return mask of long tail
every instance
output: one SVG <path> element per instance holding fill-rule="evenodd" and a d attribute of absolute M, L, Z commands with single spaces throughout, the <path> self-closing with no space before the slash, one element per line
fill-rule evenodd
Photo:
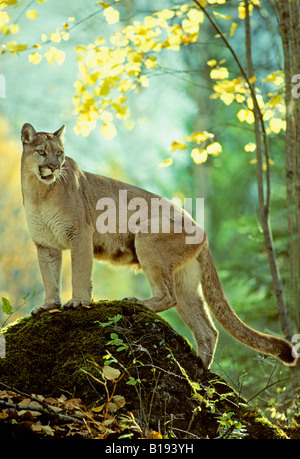
<path fill-rule="evenodd" d="M 201 272 L 201 280 L 203 293 L 208 306 L 216 319 L 224 329 L 236 339 L 247 346 L 265 354 L 269 354 L 275 356 L 285 364 L 291 366 L 296 366 L 297 360 L 292 353 L 293 347 L 291 343 L 283 339 L 256 331 L 242 322 L 233 310 L 227 300 L 224 294 L 207 242 L 198 256 Z"/>

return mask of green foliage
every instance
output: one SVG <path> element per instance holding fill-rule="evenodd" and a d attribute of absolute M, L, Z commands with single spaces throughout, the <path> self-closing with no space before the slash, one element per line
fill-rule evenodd
<path fill-rule="evenodd" d="M 2 309 L 3 313 L 10 314 L 12 313 L 12 307 L 9 300 L 4 297 L 2 297 Z"/>

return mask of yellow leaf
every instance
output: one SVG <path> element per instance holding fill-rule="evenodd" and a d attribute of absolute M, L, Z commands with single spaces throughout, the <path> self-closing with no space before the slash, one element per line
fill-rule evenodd
<path fill-rule="evenodd" d="M 232 16 L 228 15 L 222 14 L 216 11 L 213 11 L 213 13 L 217 18 L 222 19 L 228 20 L 232 19 Z"/>
<path fill-rule="evenodd" d="M 185 32 L 189 34 L 197 34 L 199 30 L 199 26 L 198 23 L 196 23 L 190 20 L 186 19 L 185 18 L 182 22 L 182 27 Z"/>
<path fill-rule="evenodd" d="M 210 139 L 211 139 L 215 136 L 214 135 L 206 131 L 202 131 L 198 132 L 193 132 L 190 137 L 191 141 L 193 141 L 199 144 L 204 141 Z"/>
<path fill-rule="evenodd" d="M 67 32 L 61 32 L 61 36 L 64 41 L 68 41 L 69 39 L 69 33 Z"/>
<path fill-rule="evenodd" d="M 274 96 L 269 100 L 268 105 L 272 108 L 274 108 L 279 105 L 284 105 L 284 100 L 282 96 L 278 94 Z"/>
<path fill-rule="evenodd" d="M 167 158 L 167 159 L 163 161 L 158 164 L 159 167 L 167 167 L 173 164 L 173 159 L 171 158 Z"/>
<path fill-rule="evenodd" d="M 206 149 L 208 154 L 210 154 L 214 156 L 218 156 L 222 151 L 222 146 L 217 142 L 211 143 L 213 144 L 208 145 Z"/>
<path fill-rule="evenodd" d="M 7 12 L 0 11 L 0 30 L 2 30 L 9 21 L 9 16 Z"/>
<path fill-rule="evenodd" d="M 245 100 L 245 96 L 241 94 L 236 94 L 236 101 L 239 103 L 243 103 Z"/>
<path fill-rule="evenodd" d="M 285 130 L 285 121 L 279 118 L 272 118 L 269 123 L 269 127 L 273 133 L 278 134 L 282 129 Z"/>
<path fill-rule="evenodd" d="M 96 413 L 100 413 L 103 409 L 105 407 L 105 403 L 101 405 L 96 407 L 92 408 L 92 411 Z"/>
<path fill-rule="evenodd" d="M 119 12 L 112 7 L 110 6 L 106 8 L 105 8 L 103 12 L 103 14 L 105 17 L 108 24 L 114 24 L 119 22 Z"/>
<path fill-rule="evenodd" d="M 234 33 L 236 29 L 238 26 L 239 25 L 235 22 L 234 21 L 231 25 L 230 32 L 230 37 L 233 37 L 234 35 Z"/>
<path fill-rule="evenodd" d="M 105 124 L 111 123 L 113 121 L 113 117 L 112 113 L 105 111 L 101 113 L 100 118 Z"/>
<path fill-rule="evenodd" d="M 195 164 L 200 164 L 206 162 L 208 155 L 207 151 L 205 150 L 201 150 L 198 148 L 194 148 L 191 152 L 191 156 Z"/>
<path fill-rule="evenodd" d="M 198 9 L 194 8 L 193 8 L 188 11 L 187 16 L 190 20 L 192 22 L 196 24 L 202 23 L 204 21 L 204 17 L 203 12 Z"/>
<path fill-rule="evenodd" d="M 284 83 L 284 72 L 280 70 L 276 71 L 275 71 L 267 76 L 263 81 L 268 82 L 272 82 L 277 86 L 279 86 Z"/>
<path fill-rule="evenodd" d="M 41 38 L 43 42 L 46 42 L 47 40 L 48 39 L 46 34 L 42 33 Z"/>
<path fill-rule="evenodd" d="M 50 36 L 50 40 L 55 43 L 59 43 L 61 40 L 61 35 L 59 31 L 59 29 L 57 29 L 56 32 L 52 32 Z"/>
<path fill-rule="evenodd" d="M 26 13 L 27 18 L 32 20 L 36 20 L 37 19 L 37 15 L 38 15 L 36 10 L 28 10 Z"/>
<path fill-rule="evenodd" d="M 269 109 L 268 109 L 264 112 L 263 116 L 263 120 L 267 121 L 268 120 L 272 118 L 274 114 L 273 110 Z"/>
<path fill-rule="evenodd" d="M 114 138 L 117 133 L 115 126 L 113 123 L 105 123 L 101 126 L 100 131 L 104 137 L 108 140 L 110 140 Z"/>
<path fill-rule="evenodd" d="M 28 57 L 29 62 L 35 64 L 41 63 L 40 62 L 42 58 L 42 57 L 39 53 L 35 52 L 35 53 L 30 54 Z"/>
<path fill-rule="evenodd" d="M 235 97 L 233 93 L 224 93 L 220 95 L 220 99 L 227 105 L 229 105 L 234 101 Z"/>
<path fill-rule="evenodd" d="M 212 59 L 206 62 L 208 66 L 213 67 L 216 65 L 217 65 L 217 63 L 216 59 Z"/>
<path fill-rule="evenodd" d="M 253 124 L 254 122 L 255 121 L 253 112 L 250 110 L 242 109 L 238 112 L 237 116 L 240 121 L 241 122 L 245 121 L 249 124 Z"/>
<path fill-rule="evenodd" d="M 51 47 L 44 55 L 49 63 L 49 64 L 53 64 L 54 61 L 58 63 L 61 66 L 65 59 L 65 55 L 64 51 L 58 50 L 57 48 L 53 47 Z"/>
<path fill-rule="evenodd" d="M 12 24 L 9 28 L 10 32 L 13 34 L 17 34 L 19 31 L 19 26 L 16 24 Z"/>
<path fill-rule="evenodd" d="M 221 68 L 216 68 L 211 70 L 210 75 L 211 78 L 214 79 L 224 79 L 228 78 L 229 74 L 227 68 L 225 67 L 219 67 Z"/>
<path fill-rule="evenodd" d="M 252 152 L 256 150 L 256 144 L 252 142 L 250 142 L 244 146 L 244 150 L 247 152 Z"/>
<path fill-rule="evenodd" d="M 161 19 L 165 20 L 170 19 L 174 17 L 174 11 L 166 9 L 163 10 L 156 13 L 154 14 L 160 19 Z"/>
<path fill-rule="evenodd" d="M 174 140 L 169 148 L 169 151 L 179 150 L 183 150 L 186 149 L 186 144 L 180 142 L 175 140 L 175 142 Z"/>
<path fill-rule="evenodd" d="M 139 79 L 139 81 L 142 87 L 149 87 L 149 83 L 148 78 L 144 75 L 142 75 Z"/>
<path fill-rule="evenodd" d="M 157 64 L 157 59 L 154 57 L 151 56 L 147 58 L 144 63 L 147 69 L 148 68 L 156 68 Z"/>

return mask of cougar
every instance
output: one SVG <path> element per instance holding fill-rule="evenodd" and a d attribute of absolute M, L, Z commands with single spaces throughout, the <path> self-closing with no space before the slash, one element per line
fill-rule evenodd
<path fill-rule="evenodd" d="M 164 198 L 129 184 L 81 170 L 72 158 L 65 156 L 62 137 L 65 126 L 53 133 L 37 132 L 31 124 L 25 123 L 21 131 L 23 150 L 21 164 L 21 181 L 24 206 L 30 234 L 36 246 L 40 269 L 45 289 L 45 300 L 42 306 L 34 308 L 32 314 L 37 315 L 61 306 L 60 287 L 62 250 L 71 249 L 72 297 L 63 308 L 75 308 L 81 305 L 90 305 L 92 301 L 92 284 L 91 279 L 93 258 L 143 270 L 152 290 L 151 298 L 140 300 L 128 298 L 132 301 L 139 301 L 156 313 L 175 307 L 183 320 L 191 330 L 195 338 L 198 353 L 207 369 L 211 365 L 218 337 L 218 333 L 210 316 L 208 308 L 222 327 L 238 341 L 262 353 L 274 356 L 287 365 L 296 365 L 292 344 L 284 339 L 254 330 L 241 321 L 229 304 L 225 296 L 210 252 L 206 232 L 183 210 Z M 151 212 L 154 200 L 160 204 L 156 211 Z M 146 209 L 141 207 L 146 203 Z"/>

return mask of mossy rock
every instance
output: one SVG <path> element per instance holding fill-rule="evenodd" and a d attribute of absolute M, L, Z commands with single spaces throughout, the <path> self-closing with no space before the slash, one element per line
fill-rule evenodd
<path fill-rule="evenodd" d="M 28 317 L 20 320 L 3 331 L 6 343 L 6 358 L 0 360 L 0 381 L 26 393 L 57 397 L 63 393 L 80 399 L 90 406 L 96 406 L 107 401 L 107 393 L 124 396 L 126 403 L 122 410 L 132 412 L 143 430 L 152 429 L 164 433 L 173 432 L 177 438 L 188 437 L 215 438 L 221 435 L 220 424 L 221 417 L 225 418 L 229 412 L 234 413 L 229 418 L 235 422 L 242 421 L 244 438 L 286 438 L 285 434 L 271 424 L 258 423 L 258 415 L 246 416 L 250 408 L 244 406 L 238 394 L 217 375 L 204 369 L 202 362 L 185 339 L 172 329 L 168 323 L 142 305 L 125 301 L 102 302 L 92 306 L 43 314 L 39 317 Z M 113 380 L 104 378 L 101 370 L 105 366 L 119 370 Z M 231 427 L 228 420 L 228 431 L 240 431 Z"/>

